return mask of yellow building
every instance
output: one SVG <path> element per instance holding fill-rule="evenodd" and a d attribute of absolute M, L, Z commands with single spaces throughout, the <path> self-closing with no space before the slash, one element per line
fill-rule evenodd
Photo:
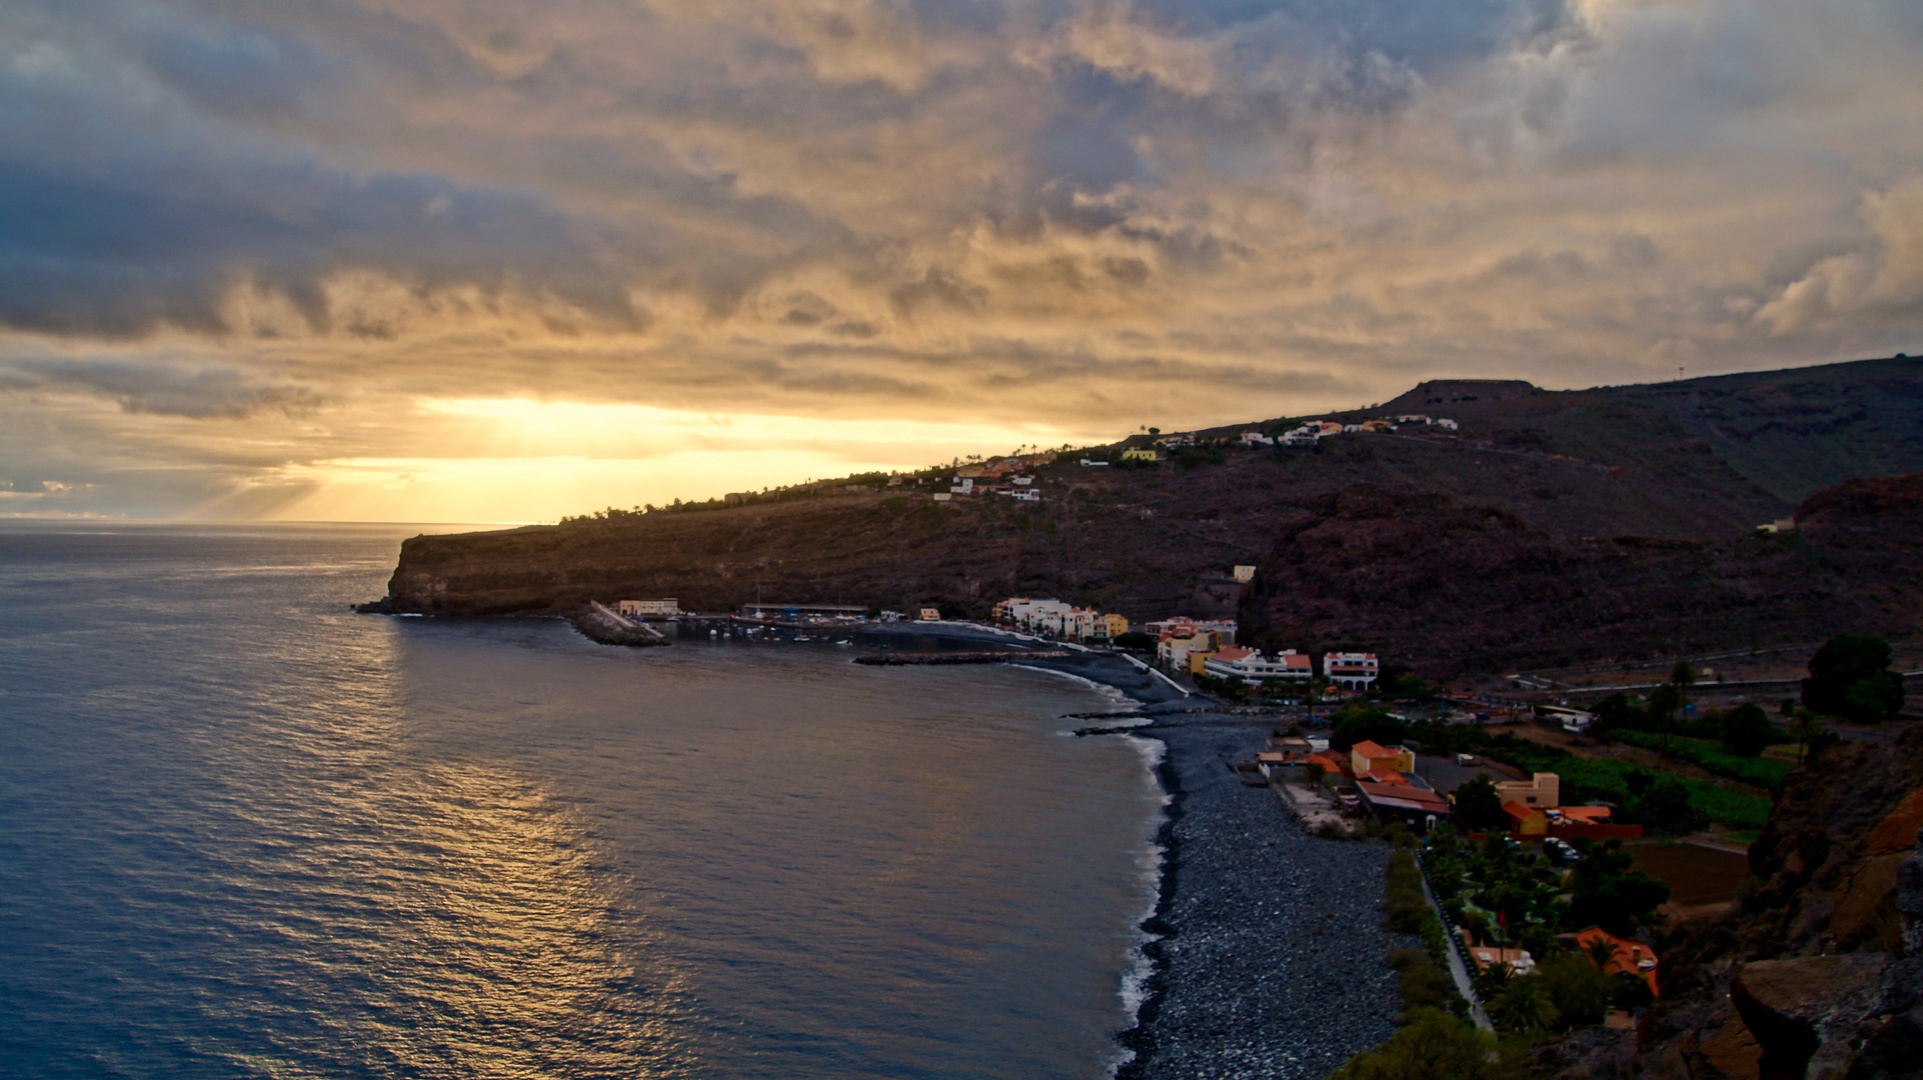
<path fill-rule="evenodd" d="M 1129 461 L 1160 461 L 1157 451 L 1147 448 L 1125 449 L 1122 454 L 1122 460 Z"/>

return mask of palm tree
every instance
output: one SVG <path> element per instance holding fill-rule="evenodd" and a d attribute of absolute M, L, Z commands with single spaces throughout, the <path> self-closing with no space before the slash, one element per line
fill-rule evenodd
<path fill-rule="evenodd" d="M 1808 709 L 1797 708 L 1788 726 L 1788 733 L 1798 741 L 1798 764 L 1802 762 L 1807 745 L 1823 733 L 1822 720 Z"/>
<path fill-rule="evenodd" d="M 1515 1031 L 1538 1031 L 1553 1028 L 1561 1014 L 1546 992 L 1539 977 L 1524 976 L 1508 980 L 1500 992 L 1490 1004 L 1489 1012 L 1505 1028 Z"/>
<path fill-rule="evenodd" d="M 1585 953 L 1601 974 L 1608 975 L 1610 965 L 1617 963 L 1617 957 L 1620 947 L 1614 939 L 1600 934 L 1586 942 Z"/>

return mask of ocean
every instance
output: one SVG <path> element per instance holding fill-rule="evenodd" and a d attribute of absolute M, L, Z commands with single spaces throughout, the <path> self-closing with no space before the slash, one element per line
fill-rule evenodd
<path fill-rule="evenodd" d="M 997 667 L 868 668 L 830 645 L 685 642 L 664 650 L 598 647 L 555 620 L 442 620 L 355 615 L 347 605 L 382 594 L 407 526 L 160 526 L 17 522 L 0 526 L 0 1075 L 43 1077 L 436 1077 L 1099 1078 L 1120 1060 L 1113 1033 L 1130 1025 L 1143 919 L 1154 904 L 1159 794 L 1145 740 L 1074 738 L 1067 714 L 1115 707 L 1114 696 L 1045 672 Z"/>

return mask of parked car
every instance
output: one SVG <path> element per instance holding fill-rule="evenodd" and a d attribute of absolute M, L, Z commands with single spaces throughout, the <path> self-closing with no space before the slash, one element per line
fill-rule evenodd
<path fill-rule="evenodd" d="M 1476 754 L 1469 753 L 1459 753 L 1456 757 L 1456 764 L 1460 766 L 1464 766 L 1477 764 L 1479 760 Z"/>

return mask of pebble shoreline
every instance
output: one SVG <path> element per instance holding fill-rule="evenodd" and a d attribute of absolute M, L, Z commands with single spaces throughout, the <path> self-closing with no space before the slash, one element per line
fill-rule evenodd
<path fill-rule="evenodd" d="M 1023 658 L 1020 662 L 1067 672 L 1117 689 L 1142 705 L 1134 718 L 1151 718 L 1145 726 L 1090 731 L 1091 737 L 1153 738 L 1167 746 L 1157 776 L 1171 800 L 1158 840 L 1164 851 L 1159 903 L 1143 929 L 1158 936 L 1142 950 L 1153 965 L 1135 1026 L 1116 1038 L 1134 1056 L 1117 1067 L 1116 1080 L 1321 1080 L 1351 1057 L 1389 1039 L 1400 1003 L 1386 953 L 1398 947 L 1422 948 L 1418 938 L 1391 934 L 1380 926 L 1387 847 L 1379 843 L 1322 839 L 1306 834 L 1273 790 L 1242 785 L 1228 763 L 1254 757 L 1274 725 L 1271 719 L 1214 711 L 1210 700 L 1186 696 L 1112 653 L 1071 653 L 1067 656 Z"/>
<path fill-rule="evenodd" d="M 1161 777 L 1174 799 L 1161 837 L 1166 851 L 1161 901 L 1148 929 L 1164 935 L 1145 949 L 1157 966 L 1137 1026 L 1119 1037 L 1137 1056 L 1117 1071 L 1118 1080 L 1324 1077 L 1354 1054 L 1387 1040 L 1399 1005 L 1394 974 L 1383 959 L 1390 949 L 1420 943 L 1382 929 L 1379 909 L 1387 851 L 1381 844 L 1318 839 L 1303 832 L 1269 789 L 1245 787 L 1226 764 L 1253 755 L 1268 734 L 1268 721 L 1199 712 L 1160 719 L 1132 735 L 1160 739 L 1168 746 Z"/>

